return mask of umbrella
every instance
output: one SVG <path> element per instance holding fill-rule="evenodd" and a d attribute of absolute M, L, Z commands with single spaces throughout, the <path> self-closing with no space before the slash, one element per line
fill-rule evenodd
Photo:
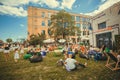
<path fill-rule="evenodd" d="M 60 39 L 59 41 L 58 39 L 58 42 L 63 43 L 67 40 L 64 39 Z"/>
<path fill-rule="evenodd" d="M 52 39 L 51 39 L 47 39 L 42 42 L 47 43 L 52 43 L 56 41 Z"/>

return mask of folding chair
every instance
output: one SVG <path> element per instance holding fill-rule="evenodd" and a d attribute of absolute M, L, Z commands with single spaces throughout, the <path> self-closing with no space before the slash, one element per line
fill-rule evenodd
<path fill-rule="evenodd" d="M 105 66 L 113 71 L 120 69 L 120 60 L 118 60 L 116 56 L 111 53 L 107 53 L 108 58 L 107 62 Z M 113 62 L 111 62 L 112 59 Z"/>

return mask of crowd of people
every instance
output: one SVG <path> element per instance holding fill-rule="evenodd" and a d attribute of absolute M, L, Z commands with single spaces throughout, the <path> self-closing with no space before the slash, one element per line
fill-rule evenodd
<path fill-rule="evenodd" d="M 17 61 L 21 58 L 19 57 L 23 57 L 24 53 L 24 46 L 23 45 L 19 45 L 18 47 L 18 45 L 4 44 L 3 49 L 4 49 L 4 53 L 5 61 L 8 61 L 9 59 L 10 52 L 13 51 L 14 53 L 14 61 L 17 62 L 19 62 Z"/>
<path fill-rule="evenodd" d="M 77 61 L 76 59 L 76 55 L 77 55 L 81 58 L 88 59 L 86 60 L 94 59 L 96 61 L 102 60 L 106 60 L 107 58 L 107 57 L 106 53 L 110 53 L 111 52 L 109 48 L 104 45 L 101 46 L 101 48 L 94 47 L 92 46 L 93 45 L 89 46 L 74 44 L 70 45 L 66 44 L 67 45 L 62 45 L 62 50 L 61 55 L 65 56 L 64 57 L 64 59 L 59 59 L 61 60 L 57 62 L 61 62 L 62 65 L 65 66 L 65 67 L 67 71 L 71 71 L 77 69 L 78 66 L 84 67 L 84 69 L 87 65 L 87 63 L 82 64 Z M 52 51 L 52 52 L 57 49 L 58 49 L 58 45 L 44 45 L 40 47 L 28 46 L 27 51 L 25 54 L 24 47 L 23 45 L 20 45 L 13 50 L 14 54 L 14 61 L 17 63 L 18 62 L 20 58 L 29 59 L 30 62 L 32 63 L 36 62 L 40 62 L 44 60 L 42 59 L 49 53 Z M 7 61 L 9 60 L 9 56 L 11 45 L 5 44 L 4 46 L 4 50 L 5 60 Z M 120 59 L 120 52 L 119 50 L 117 58 Z"/>
<path fill-rule="evenodd" d="M 94 60 L 106 60 L 106 54 L 104 54 L 110 52 L 110 49 L 103 45 L 101 48 L 99 48 L 91 46 L 79 45 L 81 46 L 77 45 L 73 45 L 69 46 L 67 44 L 64 48 L 64 51 L 62 52 L 68 52 L 68 54 L 72 54 L 74 58 L 76 54 L 78 54 L 79 51 L 79 57 L 84 58 L 88 60 L 89 60 L 89 59 L 94 57 Z"/>

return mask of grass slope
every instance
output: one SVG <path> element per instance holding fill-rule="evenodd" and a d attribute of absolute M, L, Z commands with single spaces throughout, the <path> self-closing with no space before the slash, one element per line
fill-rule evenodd
<path fill-rule="evenodd" d="M 105 67 L 105 65 L 106 61 L 100 61 L 96 62 L 93 60 L 87 60 L 79 58 L 77 54 L 76 58 L 79 62 L 83 63 L 87 62 L 88 63 L 88 67 L 86 68 L 82 68 L 75 71 L 69 72 L 68 72 L 61 66 L 56 66 L 56 61 L 64 57 L 61 55 L 57 57 L 53 56 L 53 53 L 49 53 L 43 60 L 43 62 L 35 63 L 30 63 L 28 60 L 20 59 L 18 63 L 15 63 L 13 59 L 13 53 L 10 53 L 10 58 L 8 62 L 5 62 L 4 55 L 3 53 L 0 53 L 0 80 L 120 80 L 120 71 L 114 71 L 114 72 Z"/>

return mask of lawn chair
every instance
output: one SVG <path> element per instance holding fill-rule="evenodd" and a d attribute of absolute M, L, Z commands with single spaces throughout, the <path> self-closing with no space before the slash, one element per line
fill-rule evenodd
<path fill-rule="evenodd" d="M 107 62 L 105 66 L 113 71 L 120 69 L 120 60 L 118 60 L 116 56 L 111 53 L 107 53 L 108 58 Z M 111 60 L 115 62 L 110 62 Z"/>

